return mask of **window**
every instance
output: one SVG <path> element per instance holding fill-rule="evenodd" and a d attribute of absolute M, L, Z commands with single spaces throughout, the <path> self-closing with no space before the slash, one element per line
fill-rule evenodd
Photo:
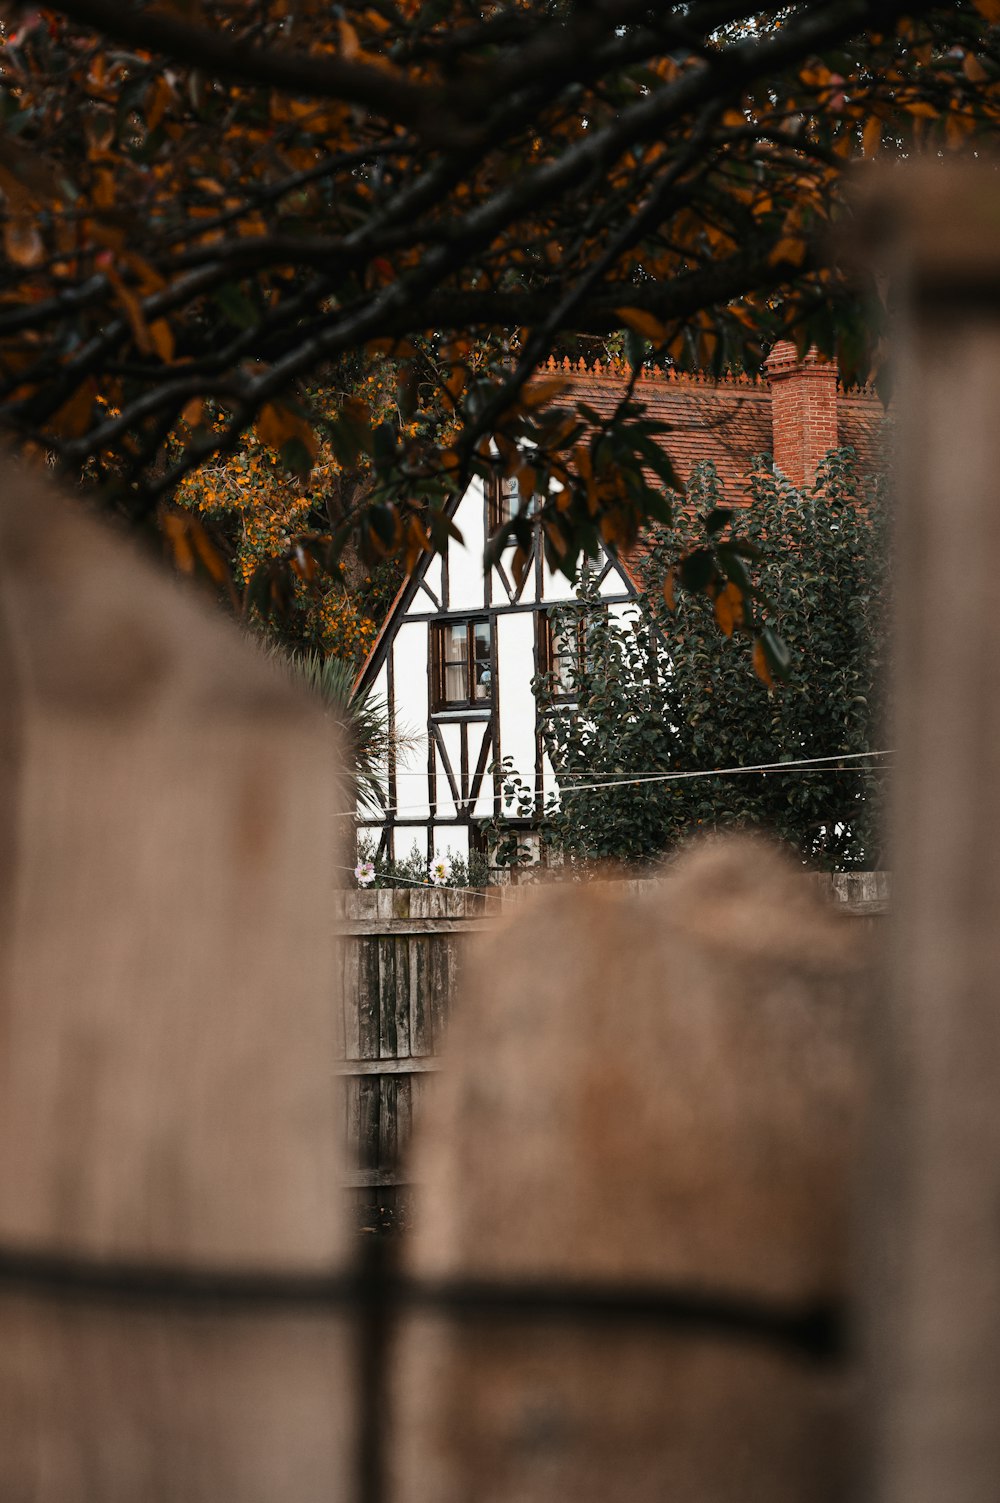
<path fill-rule="evenodd" d="M 487 617 L 432 624 L 431 632 L 432 668 L 432 709 L 437 710 L 445 708 L 466 708 L 490 704 L 492 688 L 491 627 Z"/>
<path fill-rule="evenodd" d="M 554 615 L 540 613 L 538 644 L 539 673 L 550 678 L 550 692 L 554 698 L 575 698 L 580 675 L 588 666 L 588 640 L 595 621 L 594 612 L 570 608 L 561 610 Z M 602 609 L 599 613 L 603 619 L 604 613 Z"/>
<path fill-rule="evenodd" d="M 517 477 L 494 477 L 490 495 L 490 506 L 489 529 L 491 533 L 495 532 L 501 525 L 522 514 L 531 515 L 535 509 L 537 497 L 533 495 L 525 501 Z"/>

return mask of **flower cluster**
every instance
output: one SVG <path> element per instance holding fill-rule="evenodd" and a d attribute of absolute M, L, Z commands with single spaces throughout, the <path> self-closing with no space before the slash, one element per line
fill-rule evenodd
<path fill-rule="evenodd" d="M 368 860 L 358 862 L 354 870 L 354 874 L 359 886 L 363 888 L 371 886 L 376 878 L 376 871 L 374 863 Z"/>

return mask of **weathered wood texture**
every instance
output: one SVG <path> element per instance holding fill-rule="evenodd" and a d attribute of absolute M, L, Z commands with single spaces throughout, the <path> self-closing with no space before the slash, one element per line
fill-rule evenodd
<path fill-rule="evenodd" d="M 404 1152 L 415 1120 L 421 1116 L 425 1077 L 435 1071 L 469 941 L 496 922 L 502 914 L 531 899 L 532 885 L 475 891 L 405 888 L 336 893 L 335 901 L 336 926 L 341 935 L 345 1057 L 338 1067 L 345 1077 L 349 1184 L 356 1188 L 389 1191 L 410 1181 Z M 888 879 L 885 873 L 853 873 L 804 878 L 857 920 L 879 920 L 888 906 Z M 643 902 L 656 884 L 644 879 L 615 882 L 615 891 Z"/>
<path fill-rule="evenodd" d="M 899 291 L 898 473 L 895 774 L 892 836 L 899 881 L 892 908 L 891 983 L 878 1040 L 880 1075 L 869 1237 L 876 1477 L 871 1493 L 881 1503 L 994 1503 L 1000 1493 L 1000 759 L 1000 616 L 993 603 L 1000 564 L 1000 317 L 1000 191 L 993 162 L 963 166 L 926 161 L 872 182 L 867 217 L 882 267 L 896 274 Z"/>
<path fill-rule="evenodd" d="M 461 949 L 469 934 L 481 928 L 500 901 L 496 895 L 441 889 L 399 889 L 335 894 L 336 926 L 341 935 L 344 1058 L 337 1067 L 345 1082 L 348 1184 L 359 1189 L 389 1189 L 406 1181 L 400 1162 L 419 1103 L 424 1076 L 436 1067 L 457 982 Z"/>
<path fill-rule="evenodd" d="M 228 627 L 94 520 L 8 467 L 0 507 L 0 673 L 8 731 L 0 767 L 4 873 L 0 919 L 0 1253 L 129 1266 L 303 1275 L 343 1267 L 350 1239 L 336 1186 L 341 1176 L 340 1090 L 329 1069 L 343 1042 L 329 988 L 336 960 L 326 898 L 335 876 L 336 751 L 323 718 Z M 0 1496 L 8 1503 L 224 1503 L 325 1502 L 346 1495 L 349 1385 L 341 1321 L 286 1313 L 186 1311 L 184 1303 L 45 1295 L 8 1285 L 0 1296 Z"/>
<path fill-rule="evenodd" d="M 403 1255 L 411 1272 L 428 1278 L 670 1286 L 796 1305 L 845 1298 L 847 1284 L 850 1188 L 865 1093 L 863 1035 L 867 982 L 854 952 L 859 933 L 769 847 L 722 839 L 688 853 L 660 884 L 552 887 L 537 894 L 482 941 L 470 958 L 441 1071 L 412 1148 L 418 1213 Z M 403 1321 L 398 1360 L 394 1497 L 413 1503 L 547 1503 L 555 1497 L 590 1503 L 625 1497 L 636 1503 L 843 1503 L 851 1376 L 813 1366 L 762 1343 L 653 1326 L 421 1316 Z"/>

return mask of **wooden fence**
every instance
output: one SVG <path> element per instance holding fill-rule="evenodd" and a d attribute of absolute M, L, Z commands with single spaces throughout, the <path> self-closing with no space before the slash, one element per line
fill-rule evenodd
<path fill-rule="evenodd" d="M 364 1219 L 388 1224 L 406 1214 L 407 1178 L 403 1157 L 429 1074 L 439 1068 L 439 1056 L 469 937 L 482 930 L 505 906 L 522 899 L 526 887 L 499 887 L 478 891 L 426 888 L 398 888 L 336 893 L 335 910 L 343 969 L 343 1055 L 337 1070 L 346 1077 L 348 1182 Z M 811 878 L 822 885 L 845 914 L 856 920 L 875 920 L 887 910 L 888 880 L 885 873 L 851 873 Z"/>

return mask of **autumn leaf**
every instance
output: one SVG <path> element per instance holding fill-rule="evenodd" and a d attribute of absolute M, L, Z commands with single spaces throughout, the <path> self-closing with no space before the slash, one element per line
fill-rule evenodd
<path fill-rule="evenodd" d="M 664 601 L 669 611 L 674 611 L 676 607 L 675 589 L 676 575 L 676 569 L 673 565 L 665 573 L 662 584 L 662 592 Z"/>
<path fill-rule="evenodd" d="M 631 307 L 622 307 L 615 310 L 617 317 L 632 331 L 658 345 L 662 344 L 667 338 L 667 329 L 658 319 L 644 310 Z"/>
<path fill-rule="evenodd" d="M 567 549 L 566 539 L 561 529 L 556 521 L 552 519 L 545 519 L 542 525 L 547 539 L 553 554 L 560 559 L 565 556 Z"/>
<path fill-rule="evenodd" d="M 4 248 L 8 259 L 16 265 L 24 267 L 32 267 L 37 265 L 44 259 L 44 245 L 34 220 L 26 215 L 16 215 L 7 219 L 4 226 Z"/>
<path fill-rule="evenodd" d="M 990 24 L 1000 24 L 1000 0 L 973 0 L 976 9 Z"/>
<path fill-rule="evenodd" d="M 338 23 L 340 39 L 340 49 L 342 57 L 346 60 L 356 59 L 361 50 L 358 35 L 354 27 L 345 19 L 341 18 Z"/>
<path fill-rule="evenodd" d="M 162 74 L 158 74 L 153 82 L 146 99 L 146 128 L 149 134 L 154 133 L 174 98 L 173 91 Z"/>
<path fill-rule="evenodd" d="M 190 534 L 196 554 L 206 571 L 216 584 L 225 585 L 229 583 L 229 572 L 222 557 L 209 539 L 204 527 L 193 517 L 189 525 Z"/>
<path fill-rule="evenodd" d="M 318 446 L 316 435 L 305 419 L 284 404 L 278 403 L 267 403 L 260 410 L 255 421 L 254 430 L 259 441 L 266 447 L 280 450 L 288 441 L 297 440 L 303 445 L 311 458 L 315 458 Z"/>
<path fill-rule="evenodd" d="M 730 581 L 717 595 L 714 602 L 714 613 L 716 622 L 727 637 L 732 636 L 734 629 L 744 623 L 744 604 L 742 592 L 734 582 Z"/>
<path fill-rule="evenodd" d="M 545 378 L 534 381 L 523 391 L 521 398 L 521 405 L 526 409 L 532 410 L 554 400 L 566 391 L 568 383 L 565 379 L 557 378 Z"/>
<path fill-rule="evenodd" d="M 166 364 L 173 360 L 175 347 L 173 334 L 169 324 L 165 319 L 159 319 L 149 325 L 149 334 L 154 350 Z"/>
<path fill-rule="evenodd" d="M 758 639 L 754 644 L 752 658 L 755 673 L 768 689 L 772 689 L 774 682 L 763 643 Z"/>
<path fill-rule="evenodd" d="M 124 281 L 114 263 L 111 253 L 102 253 L 99 261 L 120 305 L 124 311 L 137 347 L 142 354 L 148 355 L 154 353 L 155 347 L 145 317 L 140 298 Z"/>
<path fill-rule="evenodd" d="M 518 545 L 511 559 L 511 569 L 516 587 L 519 591 L 522 586 L 527 575 L 530 560 L 530 556 L 522 546 Z"/>
<path fill-rule="evenodd" d="M 768 256 L 769 265 L 774 266 L 786 260 L 796 266 L 801 266 L 805 258 L 807 248 L 804 240 L 798 236 L 782 236 L 777 242 Z"/>
<path fill-rule="evenodd" d="M 68 438 L 79 438 L 87 429 L 92 413 L 94 396 L 92 386 L 89 380 L 82 384 L 54 415 L 50 421 L 49 426 L 52 432 L 61 437 Z"/>
<path fill-rule="evenodd" d="M 527 497 L 531 497 L 537 490 L 538 482 L 536 468 L 523 462 L 518 470 L 518 481 L 522 494 Z"/>
<path fill-rule="evenodd" d="M 870 116 L 865 123 L 862 134 L 862 143 L 865 156 L 869 158 L 875 157 L 881 148 L 883 128 L 882 120 L 875 116 Z"/>
<path fill-rule="evenodd" d="M 411 516 L 406 531 L 407 546 L 406 551 L 405 568 L 407 575 L 411 574 L 422 553 L 431 551 L 431 546 L 426 529 L 417 516 Z"/>
<path fill-rule="evenodd" d="M 189 534 L 189 518 L 174 512 L 167 512 L 161 519 L 161 527 L 171 547 L 175 564 L 182 572 L 189 574 L 194 573 L 195 557 Z"/>

